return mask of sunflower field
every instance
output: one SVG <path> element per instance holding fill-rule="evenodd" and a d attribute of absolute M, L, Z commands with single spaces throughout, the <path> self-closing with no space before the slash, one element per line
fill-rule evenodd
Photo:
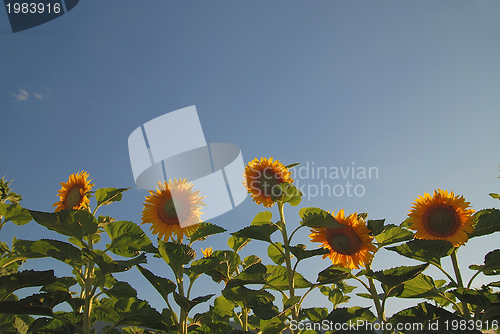
<path fill-rule="evenodd" d="M 340 207 L 331 212 L 315 207 L 301 207 L 297 217 L 285 219 L 286 208 L 300 206 L 302 193 L 294 184 L 291 168 L 299 164 L 285 165 L 271 157 L 251 160 L 246 166 L 242 181 L 256 205 L 262 205 L 266 210 L 247 220 L 249 225 L 237 231 L 230 231 L 209 222 L 201 221 L 205 197 L 186 179 L 161 181 L 145 200 L 140 224 L 97 214 L 99 208 L 121 201 L 128 188 L 94 188 L 89 174 L 84 171 L 70 175 L 57 194 L 59 199 L 48 212 L 31 210 L 20 205 L 22 197 L 11 190 L 11 184 L 5 177 L 0 180 L 0 228 L 9 223 L 21 226 L 33 221 L 68 241 L 52 239 L 26 240 L 14 238 L 11 244 L 0 242 L 0 333 L 182 333 L 260 333 L 264 334 L 297 333 L 500 333 L 500 244 L 484 256 L 484 263 L 470 264 L 468 268 L 459 268 L 458 256 L 469 240 L 500 231 L 500 210 L 493 208 L 474 211 L 462 196 L 441 188 L 417 197 L 409 210 L 408 218 L 399 225 L 369 219 L 367 213 L 347 212 Z M 139 299 L 135 288 L 126 280 L 117 280 L 115 276 L 125 277 L 131 268 L 136 268 L 164 301 L 162 310 L 153 308 L 148 301 Z M 58 278 L 52 270 L 22 270 L 23 262 L 50 257 L 69 266 L 72 276 Z M 389 263 L 386 270 L 373 271 L 371 265 L 382 248 L 421 263 L 412 266 Z M 200 248 L 204 257 L 196 259 L 195 244 L 219 233 L 227 233 L 227 249 Z M 306 279 L 297 266 L 314 257 L 322 257 L 325 268 L 314 274 L 316 281 Z M 193 297 L 192 288 L 203 275 L 219 284 L 220 290 Z M 387 317 L 386 310 L 387 301 L 398 298 L 414 301 L 413 305 Z M 316 288 L 332 307 L 303 307 L 304 302 Z M 242 257 L 239 252 L 253 240 L 252 247 L 267 248 L 267 259 L 253 255 Z M 372 307 L 342 307 L 353 295 L 370 300 Z M 295 233 L 307 233 L 310 245 L 294 243 Z M 161 269 L 147 266 L 150 258 L 162 259 L 166 265 Z M 478 276 L 485 276 L 490 283 L 479 285 L 473 283 Z M 151 240 L 142 228 L 147 226 L 158 240 Z M 426 270 L 432 266 L 442 275 L 433 277 Z M 462 270 L 472 271 L 469 282 L 463 279 Z M 24 297 L 16 296 L 26 288 L 34 292 Z M 444 262 L 451 263 L 453 271 L 445 270 Z M 108 235 L 109 243 L 101 242 L 101 235 Z M 355 287 L 354 283 L 365 290 L 354 294 Z M 102 329 L 97 329 L 96 323 L 106 323 Z M 204 307 L 204 312 L 194 313 L 200 306 Z M 491 193 L 492 198 L 500 199 L 500 195 Z"/>

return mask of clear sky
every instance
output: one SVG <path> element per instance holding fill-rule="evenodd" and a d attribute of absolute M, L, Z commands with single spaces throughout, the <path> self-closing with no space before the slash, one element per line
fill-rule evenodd
<path fill-rule="evenodd" d="M 81 1 L 73 10 L 55 20 L 29 30 L 12 34 L 5 9 L 0 9 L 0 109 L 2 133 L 0 177 L 6 175 L 14 190 L 23 196 L 23 207 L 50 212 L 60 185 L 72 173 L 87 170 L 97 187 L 132 187 L 120 203 L 101 208 L 99 213 L 139 223 L 146 191 L 135 188 L 126 142 L 130 133 L 140 125 L 168 112 L 196 104 L 207 142 L 233 143 L 241 148 L 245 162 L 261 156 L 272 156 L 286 164 L 298 162 L 311 167 L 376 167 L 379 175 L 370 179 L 346 178 L 335 179 L 299 178 L 305 197 L 300 207 L 315 206 L 331 211 L 368 212 L 371 219 L 386 218 L 388 223 L 402 223 L 416 196 L 442 188 L 462 194 L 475 210 L 500 205 L 487 194 L 499 191 L 500 93 L 500 3 L 496 1 L 228 1 L 108 0 L 104 1 Z M 196 250 L 208 246 L 226 250 L 228 234 L 248 225 L 257 212 L 264 211 L 248 198 L 239 207 L 211 221 L 229 231 L 194 245 Z M 483 263 L 485 253 L 499 245 L 497 235 L 471 240 L 458 254 L 466 281 L 471 275 L 468 265 Z M 55 234 L 33 223 L 19 227 L 8 223 L 1 232 L 0 240 L 10 243 L 14 235 L 20 239 L 55 238 Z M 158 310 L 164 307 L 160 297 L 135 268 L 116 277 L 128 281 Z M 374 270 L 415 263 L 383 249 L 375 258 Z M 307 260 L 298 268 L 313 282 L 317 272 L 329 266 L 328 260 Z M 51 260 L 30 260 L 23 268 L 54 268 L 58 275 L 68 275 L 63 265 Z M 223 288 L 203 277 L 199 294 L 218 292 Z M 304 307 L 331 305 L 319 292 L 305 301 Z M 264 245 L 254 240 L 241 253 L 265 255 Z M 388 314 L 418 302 L 388 301 Z M 320 190 L 322 183 L 345 193 L 314 195 L 315 186 Z M 288 225 L 298 225 L 297 208 L 286 207 Z M 347 196 L 347 182 L 365 192 L 362 196 Z M 173 278 L 166 265 L 154 266 L 155 274 Z M 304 230 L 297 240 L 313 247 Z M 356 299 L 348 305 L 371 305 L 369 301 Z M 277 207 L 273 207 L 274 221 L 278 216 Z M 207 304 L 195 310 L 204 311 Z"/>

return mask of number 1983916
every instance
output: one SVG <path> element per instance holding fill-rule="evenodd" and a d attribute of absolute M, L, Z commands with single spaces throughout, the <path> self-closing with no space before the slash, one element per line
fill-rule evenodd
<path fill-rule="evenodd" d="M 10 15 L 11 12 L 16 14 L 20 13 L 25 14 L 30 13 L 32 14 L 39 13 L 41 14 L 45 12 L 50 13 L 58 13 L 61 11 L 61 7 L 60 3 L 49 4 L 39 3 L 17 3 L 11 4 L 6 4 L 7 11 Z"/>

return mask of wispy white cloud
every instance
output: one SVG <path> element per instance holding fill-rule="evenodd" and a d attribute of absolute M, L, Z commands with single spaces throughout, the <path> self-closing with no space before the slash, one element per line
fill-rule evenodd
<path fill-rule="evenodd" d="M 39 99 L 43 99 L 43 98 L 42 94 L 40 94 L 35 91 L 34 94 L 35 98 Z"/>
<path fill-rule="evenodd" d="M 19 90 L 19 94 L 9 93 L 18 101 L 22 101 L 28 99 L 29 95 L 26 90 L 20 89 Z"/>

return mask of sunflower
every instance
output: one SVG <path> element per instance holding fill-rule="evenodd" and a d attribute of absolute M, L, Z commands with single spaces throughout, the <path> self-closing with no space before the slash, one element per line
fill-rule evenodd
<path fill-rule="evenodd" d="M 90 184 L 90 180 L 86 180 L 89 176 L 87 172 L 83 171 L 79 173 L 71 174 L 67 183 L 61 182 L 62 189 L 58 191 L 58 194 L 60 201 L 53 204 L 53 207 L 56 207 L 55 212 L 58 212 L 65 209 L 74 209 L 78 210 L 83 209 L 88 209 L 89 205 L 89 197 L 91 189 L 94 184 Z"/>
<path fill-rule="evenodd" d="M 203 254 L 205 258 L 210 257 L 213 253 L 212 247 L 209 247 L 205 249 L 206 250 L 202 249 L 201 248 L 202 254 Z"/>
<path fill-rule="evenodd" d="M 142 224 L 152 223 L 150 230 L 160 238 L 166 241 L 175 234 L 178 241 L 182 241 L 184 235 L 189 237 L 194 231 L 198 229 L 201 215 L 201 206 L 205 205 L 202 201 L 205 197 L 199 196 L 200 191 L 193 192 L 193 184 L 187 182 L 187 179 L 174 179 L 174 181 L 163 182 L 158 182 L 158 186 L 156 191 L 150 191 L 150 196 L 146 197 L 142 214 Z M 185 228 L 180 226 L 181 222 L 187 225 Z"/>
<path fill-rule="evenodd" d="M 259 160 L 256 158 L 245 167 L 244 179 L 243 184 L 247 189 L 254 201 L 258 204 L 262 203 L 264 207 L 272 207 L 274 204 L 271 195 L 277 195 L 280 193 L 272 190 L 278 185 L 284 182 L 293 183 L 294 181 L 291 177 L 291 172 L 282 164 L 277 160 L 273 161 L 272 157 L 268 159 L 263 157 Z"/>
<path fill-rule="evenodd" d="M 371 262 L 376 248 L 372 243 L 373 238 L 369 234 L 370 231 L 362 220 L 358 220 L 357 213 L 352 214 L 347 217 L 344 214 L 344 210 L 340 210 L 336 217 L 334 213 L 332 214 L 338 223 L 345 226 L 337 228 L 316 228 L 311 231 L 310 237 L 312 242 L 320 242 L 324 248 L 330 251 L 330 253 L 323 255 L 323 259 L 327 257 L 331 259 L 333 264 L 352 269 L 359 269 L 359 266 L 365 266 Z"/>
<path fill-rule="evenodd" d="M 465 244 L 468 239 L 468 234 L 472 233 L 474 229 L 472 216 L 474 212 L 469 206 L 470 202 L 465 202 L 463 196 L 455 196 L 453 192 L 448 193 L 446 190 L 437 189 L 434 193 L 432 197 L 427 193 L 423 196 L 419 196 L 415 201 L 409 215 L 409 228 L 416 231 L 415 238 L 419 239 L 442 240 L 450 241 L 455 247 Z"/>

